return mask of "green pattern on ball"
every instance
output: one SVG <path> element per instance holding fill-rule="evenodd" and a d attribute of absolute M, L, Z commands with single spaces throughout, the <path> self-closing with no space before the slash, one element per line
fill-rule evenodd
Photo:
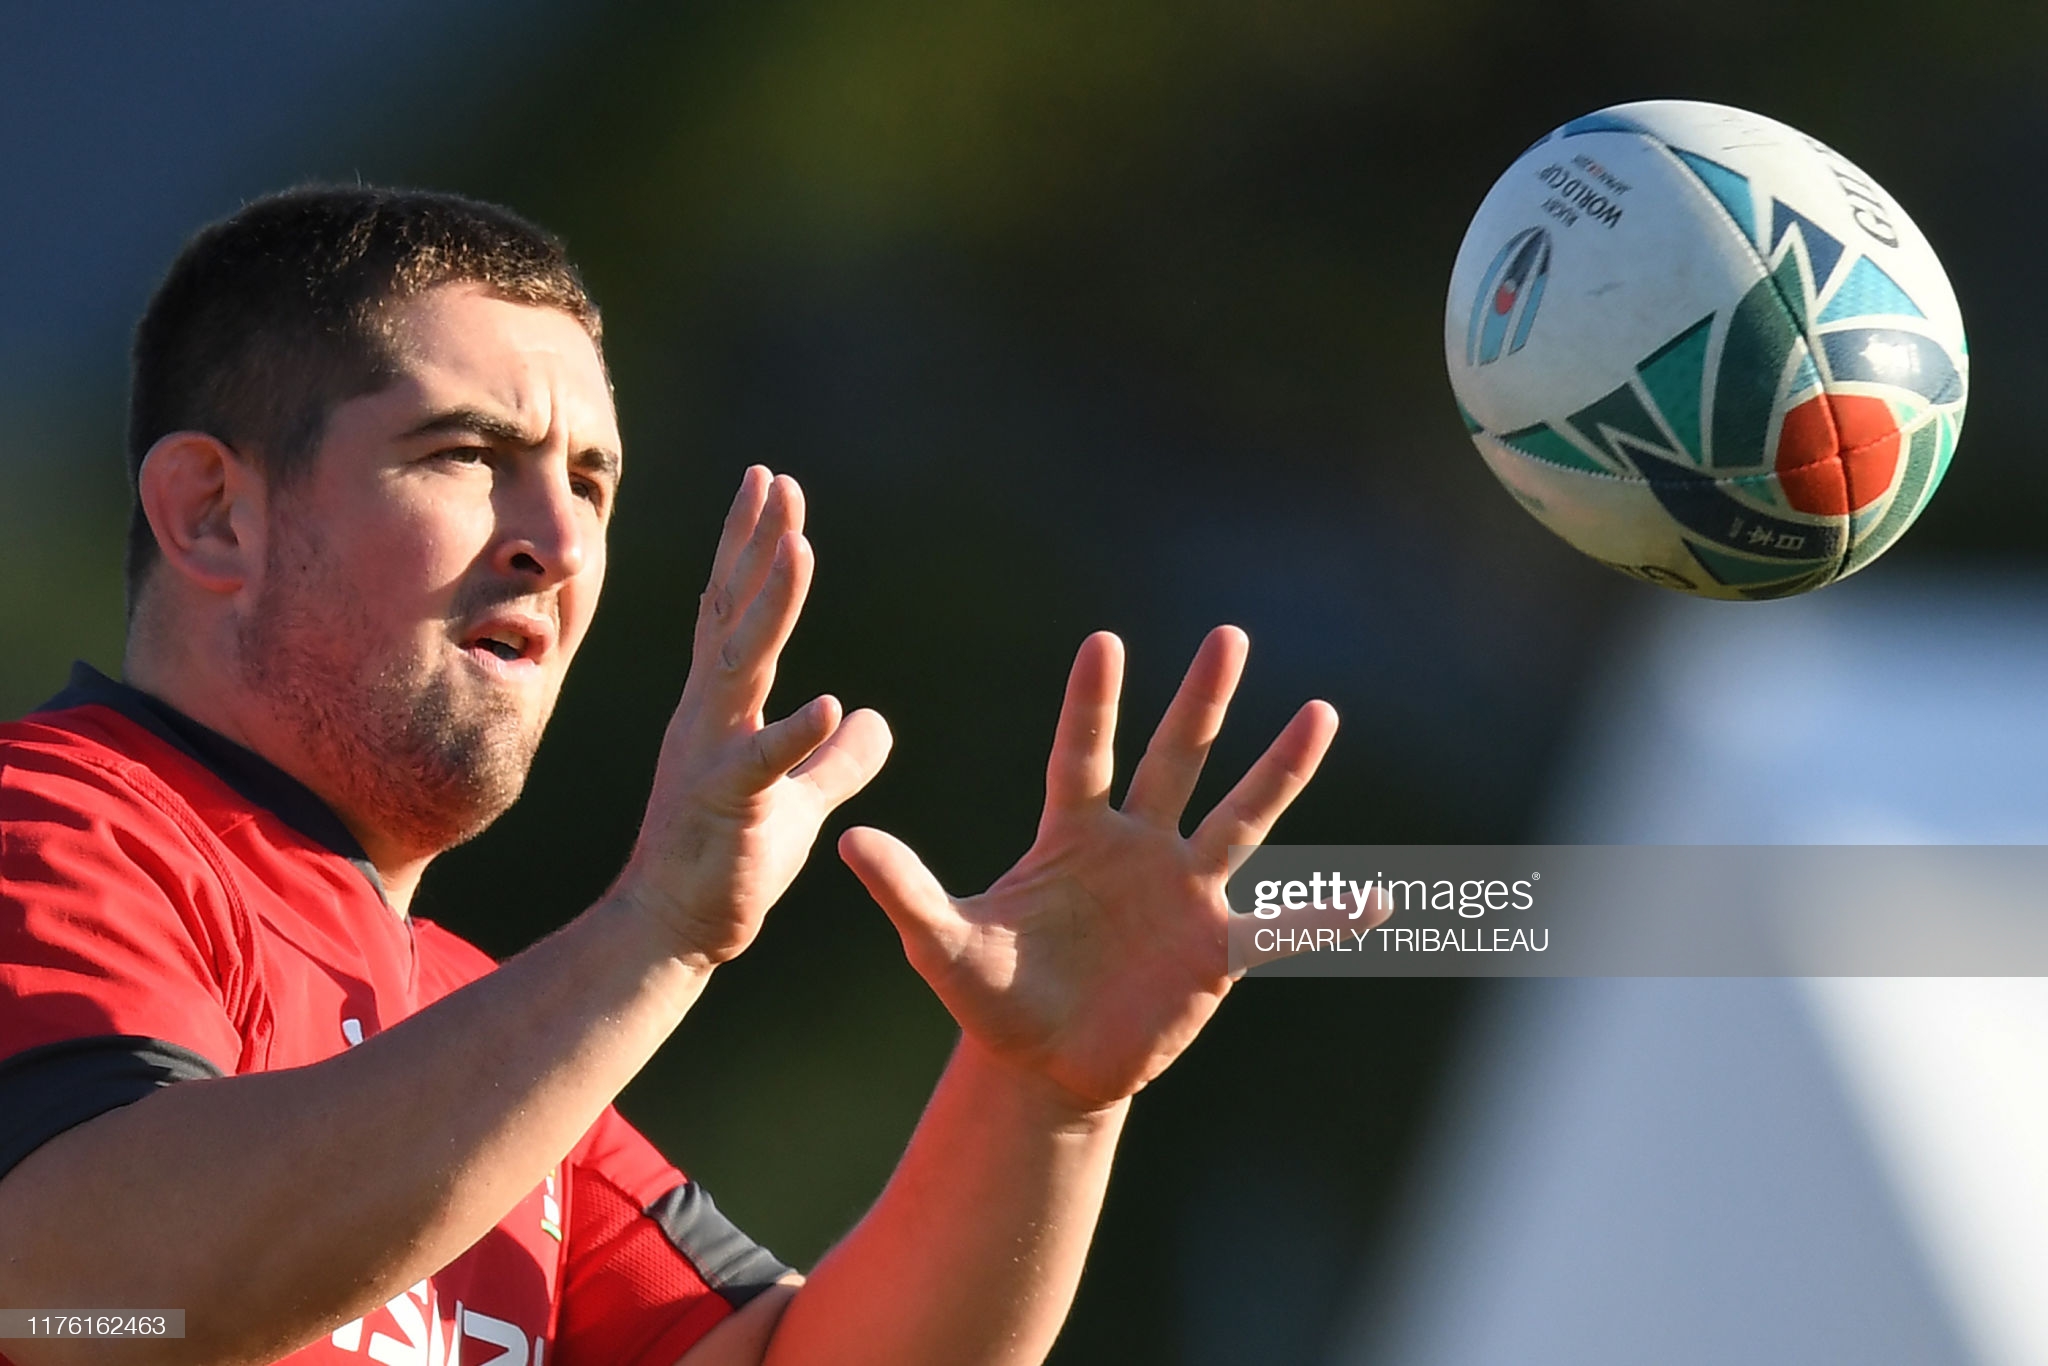
<path fill-rule="evenodd" d="M 1645 448 L 1676 456 L 1673 444 L 1630 384 L 1624 384 L 1570 416 L 1569 421 L 1573 428 L 1608 454 L 1618 468 L 1629 470 L 1635 463 L 1621 447 L 1617 438 L 1625 437 Z"/>
<path fill-rule="evenodd" d="M 1766 277 L 1751 287 L 1733 309 L 1717 369 L 1712 420 L 1712 468 L 1757 468 L 1776 407 L 1789 355 L 1804 343 L 1775 280 Z"/>
<path fill-rule="evenodd" d="M 1600 474 L 1611 474 L 1615 472 L 1598 463 L 1567 439 L 1545 424 L 1536 425 L 1500 435 L 1500 441 L 1523 454 L 1554 465 Z"/>
<path fill-rule="evenodd" d="M 1847 573 L 1869 562 L 1896 540 L 1916 516 L 1933 492 L 1945 461 L 1941 451 L 1943 422 L 1938 418 L 1923 423 L 1912 432 L 1906 453 L 1904 474 L 1893 498 L 1883 517 L 1867 534 L 1853 541 L 1842 572 Z"/>
<path fill-rule="evenodd" d="M 1695 464 L 1703 462 L 1701 411 L 1706 370 L 1707 350 L 1714 318 L 1711 313 L 1661 347 L 1638 366 L 1636 371 L 1668 425 Z"/>

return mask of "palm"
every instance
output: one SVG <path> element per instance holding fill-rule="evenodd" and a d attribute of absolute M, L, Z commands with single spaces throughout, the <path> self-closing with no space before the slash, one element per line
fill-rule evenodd
<path fill-rule="evenodd" d="M 1227 991 L 1221 868 L 1195 868 L 1185 841 L 1117 812 L 1105 811 L 1052 822 L 1020 864 L 985 893 L 955 907 L 972 934 L 966 953 L 935 967 L 947 983 L 939 990 L 966 1028 L 1001 1051 L 1035 1064 L 1066 1089 L 1082 1097 L 1107 1099 L 1131 1093 L 1151 1079 L 1190 1041 Z"/>
<path fill-rule="evenodd" d="M 1192 1040 L 1227 991 L 1225 879 L 1230 846 L 1256 844 L 1314 771 L 1334 731 L 1334 712 L 1319 702 L 1304 707 L 1263 756 L 1189 838 L 1181 837 L 1178 824 L 1243 666 L 1244 637 L 1221 627 L 1205 641 L 1136 772 L 1121 810 L 1108 804 L 1121 651 L 1113 636 L 1091 636 L 1075 663 L 1048 768 L 1047 803 L 1035 843 L 1014 867 L 979 897 L 949 899 L 906 847 L 876 830 L 849 831 L 841 851 L 898 925 L 910 958 L 968 1033 L 990 1049 L 1040 1073 L 1087 1106 L 1107 1104 L 1133 1093 L 1162 1071 Z"/>

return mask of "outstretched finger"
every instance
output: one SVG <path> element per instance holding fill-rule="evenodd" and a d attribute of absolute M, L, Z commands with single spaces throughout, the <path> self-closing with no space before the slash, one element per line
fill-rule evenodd
<path fill-rule="evenodd" d="M 711 582 L 699 611 L 699 646 L 712 642 L 742 619 L 773 572 L 780 542 L 788 532 L 803 530 L 804 504 L 800 487 L 790 476 L 778 475 L 767 483 L 752 529 L 739 546 L 724 577 Z"/>
<path fill-rule="evenodd" d="M 897 927 L 910 963 L 929 980 L 960 953 L 971 931 L 937 880 L 909 847 L 885 832 L 867 826 L 845 830 L 838 842 L 839 855 Z"/>
<path fill-rule="evenodd" d="M 710 679 L 719 712 L 730 721 L 759 713 L 773 685 L 780 652 L 795 627 L 812 578 L 815 559 L 808 542 L 798 533 L 789 532 L 778 542 L 764 583 L 728 637 L 719 645 L 711 661 Z"/>
<path fill-rule="evenodd" d="M 1243 671 L 1249 644 L 1243 632 L 1233 626 L 1218 626 L 1204 639 L 1135 771 L 1122 808 L 1125 813 L 1160 826 L 1177 829 L 1182 811 L 1193 791 Z"/>
<path fill-rule="evenodd" d="M 756 464 L 747 468 L 724 521 L 707 584 L 707 591 L 715 591 L 725 583 L 742 548 L 751 536 L 762 511 L 773 476 L 766 466 Z"/>
<path fill-rule="evenodd" d="M 764 788 L 813 757 L 840 727 L 842 712 L 837 698 L 824 694 L 791 714 L 755 732 L 746 771 L 750 787 Z"/>
<path fill-rule="evenodd" d="M 818 794 L 828 809 L 839 805 L 864 787 L 880 770 L 892 747 L 892 736 L 884 719 L 872 709 L 863 709 L 847 715 L 834 731 L 789 773 L 791 777 L 809 784 Z"/>
<path fill-rule="evenodd" d="M 1222 866 L 1231 847 L 1261 844 L 1272 825 L 1312 777 L 1334 737 L 1337 726 L 1336 711 L 1325 702 L 1311 701 L 1301 708 L 1263 754 L 1200 825 L 1191 840 L 1199 859 Z"/>
<path fill-rule="evenodd" d="M 1113 745 L 1124 660 L 1122 641 L 1107 631 L 1092 634 L 1083 642 L 1069 676 L 1047 768 L 1047 811 L 1063 810 L 1106 801 L 1114 771 Z"/>

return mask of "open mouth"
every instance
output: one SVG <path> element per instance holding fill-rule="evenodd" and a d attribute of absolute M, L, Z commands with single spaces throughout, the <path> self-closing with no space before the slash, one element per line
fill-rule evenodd
<path fill-rule="evenodd" d="M 469 648 L 489 654 L 504 662 L 514 662 L 527 658 L 529 639 L 525 634 L 509 627 L 495 627 L 469 641 Z"/>
<path fill-rule="evenodd" d="M 502 678 L 525 677 L 551 655 L 559 627 L 549 614 L 507 606 L 470 619 L 460 630 L 457 640 L 474 665 Z"/>

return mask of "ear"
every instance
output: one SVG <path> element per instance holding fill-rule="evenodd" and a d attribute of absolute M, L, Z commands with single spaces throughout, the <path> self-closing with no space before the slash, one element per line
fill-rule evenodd
<path fill-rule="evenodd" d="M 207 593 L 235 594 L 248 582 L 262 564 L 265 486 L 260 473 L 223 441 L 204 433 L 181 431 L 162 436 L 145 455 L 138 474 L 138 497 L 168 570 Z"/>

